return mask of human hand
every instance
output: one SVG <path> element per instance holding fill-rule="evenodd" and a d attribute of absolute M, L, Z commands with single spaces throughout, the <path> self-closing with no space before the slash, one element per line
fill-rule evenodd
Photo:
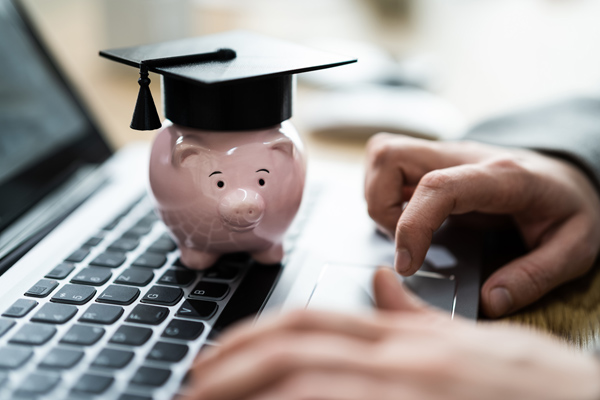
<path fill-rule="evenodd" d="M 232 400 L 236 399 L 259 400 L 359 400 L 386 399 L 421 400 L 506 400 L 598 399 L 600 392 L 600 368 L 592 357 L 578 354 L 550 338 L 514 327 L 486 325 L 477 326 L 459 318 L 451 321 L 448 314 L 429 308 L 407 293 L 390 270 L 381 270 L 376 273 L 374 284 L 378 306 L 384 310 L 366 317 L 311 311 L 301 311 L 269 319 L 254 326 L 249 322 L 223 336 L 219 349 L 201 355 L 191 370 L 191 387 L 180 400 Z"/>
<path fill-rule="evenodd" d="M 434 233 L 448 216 L 473 212 L 510 216 L 520 231 L 529 249 L 529 253 L 507 264 L 491 275 L 481 288 L 481 301 L 483 310 L 489 317 L 497 317 L 514 311 L 533 302 L 558 285 L 581 275 L 591 268 L 600 248 L 600 200 L 597 192 L 583 172 L 569 162 L 527 150 L 502 148 L 471 142 L 435 142 L 387 134 L 378 134 L 369 141 L 365 191 L 370 216 L 396 241 L 395 269 L 405 276 L 414 274 L 423 263 Z"/>

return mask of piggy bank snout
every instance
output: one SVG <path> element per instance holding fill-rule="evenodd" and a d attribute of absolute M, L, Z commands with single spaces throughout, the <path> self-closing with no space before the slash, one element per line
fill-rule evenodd
<path fill-rule="evenodd" d="M 249 230 L 257 226 L 264 214 L 265 205 L 262 197 L 254 191 L 242 189 L 237 189 L 223 196 L 219 205 L 219 211 L 222 221 L 231 228 L 236 231 L 240 231 Z"/>

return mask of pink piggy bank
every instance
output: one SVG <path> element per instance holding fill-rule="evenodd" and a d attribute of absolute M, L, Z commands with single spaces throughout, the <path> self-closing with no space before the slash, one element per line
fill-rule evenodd
<path fill-rule="evenodd" d="M 154 141 L 150 161 L 150 184 L 157 210 L 178 244 L 182 262 L 190 268 L 203 269 L 210 267 L 222 254 L 236 252 L 248 252 L 256 261 L 267 264 L 280 262 L 283 257 L 282 238 L 300 206 L 305 180 L 306 162 L 299 136 L 291 123 L 287 121 L 268 129 L 234 132 L 197 130 L 176 125 L 166 120 Z"/>

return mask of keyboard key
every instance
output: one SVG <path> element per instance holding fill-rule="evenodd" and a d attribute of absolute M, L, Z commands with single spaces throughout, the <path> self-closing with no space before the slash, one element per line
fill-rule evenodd
<path fill-rule="evenodd" d="M 61 303 L 73 304 L 80 305 L 84 304 L 91 300 L 96 293 L 96 291 L 93 287 L 80 285 L 70 284 L 65 284 L 51 299 L 51 301 Z"/>
<path fill-rule="evenodd" d="M 80 248 L 74 252 L 64 260 L 76 263 L 83 261 L 88 255 L 91 251 L 87 248 Z"/>
<path fill-rule="evenodd" d="M 60 341 L 62 343 L 83 346 L 89 346 L 95 343 L 104 335 L 105 331 L 103 328 L 83 325 L 73 325 Z"/>
<path fill-rule="evenodd" d="M 32 287 L 24 294 L 27 296 L 36 297 L 40 297 L 40 298 L 48 296 L 58 285 L 58 282 L 54 280 L 41 279 Z"/>
<path fill-rule="evenodd" d="M 73 367 L 81 360 L 84 355 L 84 352 L 79 350 L 74 350 L 63 348 L 54 348 L 43 358 L 39 366 L 43 368 L 49 368 L 68 369 Z"/>
<path fill-rule="evenodd" d="M 18 346 L 7 346 L 0 348 L 0 369 L 14 369 L 18 368 L 31 358 L 33 354 L 33 350 L 31 348 Z"/>
<path fill-rule="evenodd" d="M 196 300 L 185 300 L 175 315 L 188 318 L 201 319 L 209 319 L 216 312 L 217 308 L 217 303 L 208 301 Z"/>
<path fill-rule="evenodd" d="M 163 385 L 169 378 L 171 374 L 171 371 L 167 369 L 156 368 L 152 367 L 143 367 L 145 366 L 139 368 L 133 377 L 130 382 L 137 385 L 153 387 L 159 387 Z"/>
<path fill-rule="evenodd" d="M 135 225 L 124 233 L 123 236 L 127 237 L 131 237 L 138 238 L 147 235 L 151 230 L 153 225 L 144 223 L 142 224 L 137 224 Z"/>
<path fill-rule="evenodd" d="M 111 271 L 105 268 L 95 267 L 88 267 L 83 269 L 72 278 L 70 282 L 72 283 L 81 284 L 87 285 L 100 286 L 104 284 L 110 279 L 112 275 Z"/>
<path fill-rule="evenodd" d="M 184 265 L 180 258 L 178 258 L 173 262 L 173 266 L 185 268 L 189 268 L 185 265 Z"/>
<path fill-rule="evenodd" d="M 183 320 L 177 319 L 173 319 L 168 325 L 165 329 L 161 336 L 167 338 L 185 340 L 195 340 L 200 336 L 204 329 L 204 323 Z"/>
<path fill-rule="evenodd" d="M 24 316 L 28 314 L 38 303 L 37 301 L 28 299 L 19 299 L 14 302 L 12 306 L 3 313 L 2 316 L 9 317 L 14 317 L 19 318 Z"/>
<path fill-rule="evenodd" d="M 121 325 L 117 330 L 111 338 L 110 341 L 111 343 L 134 346 L 140 346 L 148 341 L 152 334 L 152 330 L 148 328 L 137 327 L 128 325 Z"/>
<path fill-rule="evenodd" d="M 141 300 L 142 302 L 149 303 L 164 305 L 175 305 L 183 296 L 183 290 L 179 288 L 170 287 L 164 286 L 153 286 L 144 296 Z"/>
<path fill-rule="evenodd" d="M 100 294 L 96 300 L 97 302 L 114 304 L 125 305 L 131 304 L 135 300 L 137 299 L 140 293 L 140 290 L 136 288 L 117 285 L 110 285 Z"/>
<path fill-rule="evenodd" d="M 9 342 L 18 344 L 33 345 L 35 346 L 44 344 L 54 336 L 57 332 L 56 327 L 44 324 L 29 323 L 22 326 L 10 340 Z"/>
<path fill-rule="evenodd" d="M 157 282 L 158 283 L 168 285 L 184 287 L 188 286 L 196 279 L 197 273 L 193 271 L 182 269 L 168 269 Z"/>
<path fill-rule="evenodd" d="M 103 230 L 108 231 L 113 230 L 119 223 L 120 222 L 122 217 L 117 217 L 109 223 L 103 227 Z"/>
<path fill-rule="evenodd" d="M 88 373 L 82 375 L 72 389 L 73 393 L 80 393 L 101 394 L 105 392 L 112 384 L 115 378 L 112 377 Z"/>
<path fill-rule="evenodd" d="M 153 280 L 154 274 L 151 270 L 138 268 L 129 268 L 124 271 L 120 276 L 116 278 L 114 282 L 120 284 L 136 286 L 145 286 Z"/>
<path fill-rule="evenodd" d="M 134 237 L 123 237 L 118 239 L 109 246 L 109 250 L 120 252 L 128 252 L 133 250 L 138 247 L 139 243 L 139 239 Z"/>
<path fill-rule="evenodd" d="M 0 371 L 0 388 L 1 388 L 7 383 L 8 379 L 8 373 L 5 371 Z"/>
<path fill-rule="evenodd" d="M 155 211 L 154 210 L 150 210 L 141 220 L 137 223 L 144 224 L 142 223 L 151 224 L 159 220 L 159 218 Z"/>
<path fill-rule="evenodd" d="M 187 345 L 164 342 L 157 342 L 154 346 L 146 358 L 149 360 L 167 362 L 172 363 L 181 361 L 185 357 L 189 350 Z"/>
<path fill-rule="evenodd" d="M 15 321 L 7 319 L 0 319 L 0 337 L 1 337 L 7 332 L 15 325 Z"/>
<path fill-rule="evenodd" d="M 46 278 L 51 279 L 63 279 L 67 277 L 74 269 L 75 267 L 73 264 L 65 262 L 58 265 L 45 276 Z"/>
<path fill-rule="evenodd" d="M 241 267 L 248 267 L 252 260 L 249 254 L 245 252 L 239 252 L 237 253 L 231 253 L 223 255 L 218 261 L 216 265 L 221 264 L 236 266 Z"/>
<path fill-rule="evenodd" d="M 218 299 L 223 298 L 227 294 L 229 290 L 229 286 L 227 284 L 214 282 L 207 282 L 201 281 L 196 285 L 192 291 L 189 296 L 193 298 L 214 298 Z"/>
<path fill-rule="evenodd" d="M 117 399 L 120 400 L 154 400 L 150 397 L 137 395 L 129 394 L 125 393 L 127 394 L 123 394 Z"/>
<path fill-rule="evenodd" d="M 88 308 L 79 319 L 80 322 L 84 322 L 102 324 L 111 324 L 115 322 L 120 318 L 124 311 L 122 307 L 108 305 L 98 304 L 91 304 Z"/>
<path fill-rule="evenodd" d="M 222 280 L 229 281 L 233 280 L 238 276 L 240 272 L 240 268 L 224 262 L 220 260 L 216 265 L 208 269 L 204 272 L 203 279 L 218 280 Z"/>
<path fill-rule="evenodd" d="M 135 306 L 135 307 L 129 315 L 126 320 L 130 322 L 134 322 L 144 324 L 157 325 L 161 323 L 168 316 L 169 312 L 167 308 L 140 304 Z"/>
<path fill-rule="evenodd" d="M 271 292 L 273 286 L 279 277 L 283 268 L 281 264 L 277 264 L 265 265 L 256 263 L 246 270 L 244 278 L 224 307 L 215 321 L 209 334 L 209 338 L 212 339 L 217 337 L 232 324 L 244 318 L 253 316 L 260 311 L 266 300 Z"/>
<path fill-rule="evenodd" d="M 168 253 L 176 249 L 176 245 L 173 240 L 169 238 L 165 238 L 161 237 L 161 238 L 157 239 L 153 244 L 149 246 L 148 251 L 153 252 L 164 254 Z"/>
<path fill-rule="evenodd" d="M 105 348 L 98 355 L 91 365 L 95 367 L 107 368 L 114 369 L 120 369 L 126 366 L 132 360 L 134 356 L 134 352 L 128 351 Z"/>
<path fill-rule="evenodd" d="M 37 372 L 35 372 L 28 375 L 20 384 L 15 393 L 16 397 L 29 397 L 46 394 L 55 388 L 60 381 L 60 376 L 57 374 L 52 374 Z"/>
<path fill-rule="evenodd" d="M 111 268 L 115 268 L 121 266 L 126 260 L 126 254 L 120 253 L 107 251 L 102 253 L 92 260 L 89 264 L 93 265 Z"/>
<path fill-rule="evenodd" d="M 132 264 L 132 265 L 140 267 L 154 268 L 154 269 L 162 267 L 166 262 L 167 259 L 164 255 L 155 253 L 146 252 L 139 256 Z"/>
<path fill-rule="evenodd" d="M 77 309 L 75 306 L 62 304 L 46 303 L 32 316 L 31 321 L 37 322 L 57 324 L 62 324 L 70 320 L 77 313 Z"/>
<path fill-rule="evenodd" d="M 88 239 L 84 245 L 86 247 L 94 247 L 101 243 L 104 237 L 104 234 L 101 232 L 95 236 Z"/>

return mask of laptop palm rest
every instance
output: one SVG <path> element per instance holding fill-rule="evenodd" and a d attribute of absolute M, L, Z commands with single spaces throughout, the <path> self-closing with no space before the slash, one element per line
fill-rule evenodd
<path fill-rule="evenodd" d="M 373 275 L 376 269 L 374 267 L 337 264 L 328 264 L 324 268 L 315 286 L 309 301 L 307 308 L 353 313 L 360 312 L 369 312 L 375 308 L 375 302 L 372 287 Z M 410 288 L 413 292 L 433 306 L 453 314 L 454 300 L 456 290 L 456 282 L 453 276 L 446 277 L 440 274 L 424 271 L 419 271 L 415 275 L 403 279 L 405 285 Z"/>

